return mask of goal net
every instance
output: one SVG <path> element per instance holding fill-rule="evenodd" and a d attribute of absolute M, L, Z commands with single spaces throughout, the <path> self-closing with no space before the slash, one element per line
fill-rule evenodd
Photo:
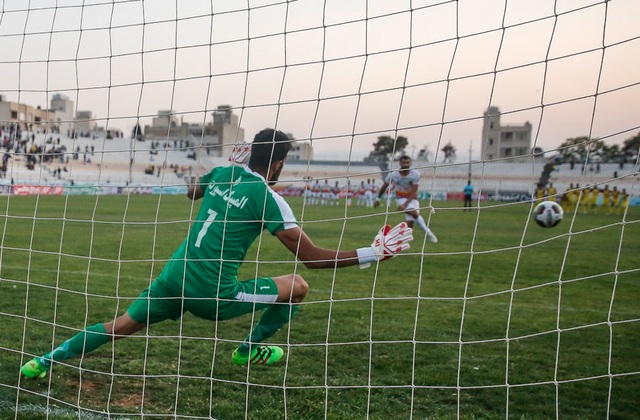
<path fill-rule="evenodd" d="M 250 418 L 333 419 L 391 418 L 631 418 L 637 416 L 637 391 L 640 387 L 640 317 L 638 284 L 640 240 L 638 74 L 635 63 L 640 53 L 639 4 L 633 0 L 511 1 L 317 1 L 313 0 L 197 1 L 0 1 L 0 199 L 2 214 L 0 249 L 0 418 Z M 273 366 L 236 366 L 230 356 L 259 320 L 260 311 L 226 320 L 207 321 L 189 312 L 53 364 L 45 377 L 26 379 L 20 368 L 96 324 L 113 322 L 153 282 L 193 226 L 201 202 L 185 198 L 188 187 L 217 166 L 228 166 L 233 147 L 251 139 L 266 126 L 285 132 L 293 144 L 274 190 L 288 201 L 299 224 L 319 248 L 346 250 L 369 246 L 382 225 L 410 221 L 415 232 L 411 248 L 395 258 L 369 266 L 313 270 L 306 267 L 266 229 L 253 244 L 239 270 L 239 280 L 297 274 L 310 286 L 298 313 L 266 343 L 284 348 L 284 358 Z M 421 175 L 417 187 L 418 215 L 395 203 L 400 184 L 379 192 L 403 155 L 411 157 L 411 168 Z M 537 223 L 534 209 L 542 201 L 558 201 L 564 213 L 560 224 L 548 229 Z"/>

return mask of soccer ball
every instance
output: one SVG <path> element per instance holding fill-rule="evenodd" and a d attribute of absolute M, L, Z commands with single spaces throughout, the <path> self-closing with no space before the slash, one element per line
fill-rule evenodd
<path fill-rule="evenodd" d="M 536 223 L 540 226 L 544 228 L 549 228 L 557 226 L 561 221 L 563 217 L 564 212 L 561 206 L 557 203 L 553 201 L 544 201 L 536 205 L 533 212 L 533 217 Z"/>

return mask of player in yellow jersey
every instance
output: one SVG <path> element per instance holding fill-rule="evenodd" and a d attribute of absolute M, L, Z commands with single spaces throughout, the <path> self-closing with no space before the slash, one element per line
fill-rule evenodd
<path fill-rule="evenodd" d="M 588 205 L 591 210 L 597 210 L 597 206 L 600 193 L 600 190 L 594 184 L 591 189 L 589 195 L 589 201 Z"/>
<path fill-rule="evenodd" d="M 629 194 L 625 191 L 627 190 L 623 188 L 621 194 L 620 192 L 621 199 L 620 204 L 619 211 L 623 213 L 625 212 L 629 205 Z"/>
<path fill-rule="evenodd" d="M 571 183 L 561 198 L 561 205 L 566 213 L 567 212 L 573 211 L 575 204 L 575 191 L 572 183 Z"/>
<path fill-rule="evenodd" d="M 547 189 L 548 200 L 556 202 L 560 202 L 561 201 L 559 195 L 558 197 L 558 193 L 557 189 L 551 181 Z"/>
<path fill-rule="evenodd" d="M 609 208 L 609 213 L 611 213 L 618 209 L 620 205 L 620 191 L 616 188 L 618 187 L 614 186 L 611 193 L 611 204 Z"/>
<path fill-rule="evenodd" d="M 534 194 L 535 200 L 536 202 L 540 202 L 544 200 L 545 198 L 546 193 L 543 185 L 541 184 L 537 184 L 536 187 Z"/>
<path fill-rule="evenodd" d="M 604 185 L 606 186 L 601 190 L 603 199 L 602 202 L 602 208 L 604 211 L 608 211 L 611 206 L 611 190 L 610 190 L 608 185 Z"/>
<path fill-rule="evenodd" d="M 588 186 L 578 190 L 580 192 L 578 204 L 580 206 L 581 210 L 583 213 L 588 212 L 589 208 L 590 187 Z"/>

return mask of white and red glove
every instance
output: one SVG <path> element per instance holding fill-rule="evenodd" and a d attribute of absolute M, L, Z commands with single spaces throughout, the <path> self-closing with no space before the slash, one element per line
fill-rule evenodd
<path fill-rule="evenodd" d="M 239 143 L 235 144 L 230 156 L 229 155 L 228 161 L 236 165 L 245 165 L 251 153 L 251 143 L 245 143 Z"/>
<path fill-rule="evenodd" d="M 388 225 L 383 226 L 375 237 L 371 246 L 357 249 L 357 252 L 360 268 L 365 268 L 369 267 L 371 262 L 382 261 L 391 258 L 410 247 L 410 243 L 413 239 L 412 232 L 412 228 L 408 227 L 406 223 L 402 222 L 392 228 Z"/>

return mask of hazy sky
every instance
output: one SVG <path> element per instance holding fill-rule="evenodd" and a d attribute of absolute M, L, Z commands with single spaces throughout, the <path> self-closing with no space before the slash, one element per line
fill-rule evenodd
<path fill-rule="evenodd" d="M 640 92 L 640 0 L 462 0 L 458 1 L 348 0 L 249 1 L 151 0 L 147 1 L 65 0 L 0 1 L 0 90 L 9 100 L 46 107 L 53 93 L 62 93 L 74 101 L 78 110 L 91 110 L 103 126 L 120 128 L 129 133 L 138 117 L 145 126 L 158 111 L 172 109 L 189 122 L 210 122 L 212 109 L 224 104 L 234 106 L 249 139 L 263 127 L 276 127 L 301 139 L 312 139 L 317 159 L 363 159 L 379 135 L 403 135 L 409 139 L 409 152 L 426 147 L 434 153 L 450 141 L 458 148 L 458 160 L 467 160 L 470 146 L 476 159 L 479 155 L 483 111 L 491 104 L 501 108 L 503 124 L 532 122 L 536 145 L 550 150 L 569 137 L 591 135 L 616 144 L 640 132 L 640 112 L 636 109 Z"/>

